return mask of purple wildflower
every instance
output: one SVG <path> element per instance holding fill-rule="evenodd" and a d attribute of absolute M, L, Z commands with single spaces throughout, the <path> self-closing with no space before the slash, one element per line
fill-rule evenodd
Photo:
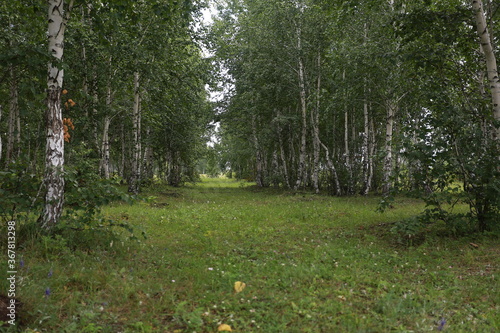
<path fill-rule="evenodd" d="M 442 317 L 440 321 L 439 321 L 437 330 L 440 331 L 442 331 L 443 330 L 446 323 L 446 320 L 443 318 Z"/>
<path fill-rule="evenodd" d="M 25 264 L 24 260 L 22 258 L 19 263 L 20 268 L 23 268 Z"/>
<path fill-rule="evenodd" d="M 48 274 L 48 278 L 51 278 L 53 274 L 53 270 L 51 268 Z"/>
<path fill-rule="evenodd" d="M 50 296 L 51 292 L 50 288 L 48 286 L 45 291 L 45 297 L 46 297 Z"/>

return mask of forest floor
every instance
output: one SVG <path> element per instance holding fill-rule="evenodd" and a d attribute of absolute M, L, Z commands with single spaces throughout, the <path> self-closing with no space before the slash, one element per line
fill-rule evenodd
<path fill-rule="evenodd" d="M 438 226 L 411 242 L 402 242 L 391 230 L 393 223 L 417 214 L 423 207 L 421 202 L 399 197 L 392 208 L 383 213 L 376 212 L 380 197 L 356 197 L 342 198 L 272 189 L 259 189 L 246 183 L 225 179 L 206 179 L 201 183 L 181 188 L 157 186 L 148 190 L 149 199 L 133 204 L 117 203 L 105 208 L 104 213 L 107 217 L 126 222 L 144 232 L 148 237 L 132 241 L 121 241 L 106 234 L 89 237 L 83 231 L 73 240 L 60 237 L 28 241 L 17 250 L 24 260 L 18 272 L 17 293 L 22 304 L 18 313 L 25 332 L 211 332 L 230 327 L 235 332 L 422 332 L 439 330 L 453 332 L 500 332 L 499 239 L 488 234 L 456 238 L 443 232 Z M 71 247 L 76 240 L 82 245 L 76 250 Z"/>

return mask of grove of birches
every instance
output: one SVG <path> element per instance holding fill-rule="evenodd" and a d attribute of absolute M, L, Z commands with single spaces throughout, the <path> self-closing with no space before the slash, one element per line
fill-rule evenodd
<path fill-rule="evenodd" d="M 401 195 L 425 201 L 424 211 L 407 223 L 422 225 L 439 222 L 464 233 L 496 231 L 500 225 L 500 81 L 497 65 L 500 55 L 500 2 L 495 0 L 151 0 L 28 0 L 0 2 L 0 219 L 35 221 L 40 229 L 49 232 L 79 213 L 81 223 L 91 223 L 101 205 L 126 196 L 140 195 L 142 189 L 162 183 L 175 187 L 200 180 L 201 174 L 242 179 L 255 182 L 258 187 L 278 187 L 291 192 L 307 191 L 332 196 L 379 196 L 381 210 L 390 208 Z"/>

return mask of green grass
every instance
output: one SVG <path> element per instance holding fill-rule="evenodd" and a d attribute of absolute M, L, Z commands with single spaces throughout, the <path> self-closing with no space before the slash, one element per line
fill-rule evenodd
<path fill-rule="evenodd" d="M 464 238 L 438 237 L 439 230 L 432 230 L 409 247 L 402 246 L 390 231 L 391 223 L 419 214 L 424 205 L 411 199 L 398 198 L 394 207 L 383 214 L 376 212 L 379 197 L 361 197 L 341 198 L 271 189 L 261 189 L 228 179 L 205 179 L 202 183 L 182 188 L 158 186 L 146 193 L 156 198 L 132 205 L 116 204 L 105 209 L 106 216 L 142 227 L 149 237 L 138 242 L 116 240 L 104 234 L 81 242 L 91 245 L 85 250 L 72 251 L 66 239 L 27 242 L 20 251 L 25 263 L 19 274 L 18 288 L 27 332 L 216 332 L 220 323 L 229 324 L 235 332 L 417 332 L 436 331 L 442 317 L 446 320 L 443 332 L 500 332 L 499 253 L 498 238 L 482 235 Z M 246 282 L 246 288 L 239 294 L 233 288 L 235 281 Z M 50 288 L 51 296 L 44 296 L 46 288 Z M 472 241 L 478 248 L 469 245 Z"/>

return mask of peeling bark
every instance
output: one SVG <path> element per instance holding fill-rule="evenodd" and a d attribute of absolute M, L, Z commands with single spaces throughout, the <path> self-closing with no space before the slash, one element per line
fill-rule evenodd
<path fill-rule="evenodd" d="M 48 13 L 48 49 L 53 58 L 51 64 L 49 62 L 47 83 L 48 87 L 47 95 L 46 124 L 46 142 L 45 165 L 44 183 L 46 188 L 45 201 L 45 206 L 39 221 L 42 228 L 49 229 L 59 222 L 63 207 L 64 201 L 64 135 L 62 118 L 61 99 L 61 94 L 63 83 L 64 72 L 61 65 L 64 48 L 64 36 L 67 18 L 64 17 L 64 0 L 49 0 Z M 70 10 L 74 1 L 70 2 Z"/>

